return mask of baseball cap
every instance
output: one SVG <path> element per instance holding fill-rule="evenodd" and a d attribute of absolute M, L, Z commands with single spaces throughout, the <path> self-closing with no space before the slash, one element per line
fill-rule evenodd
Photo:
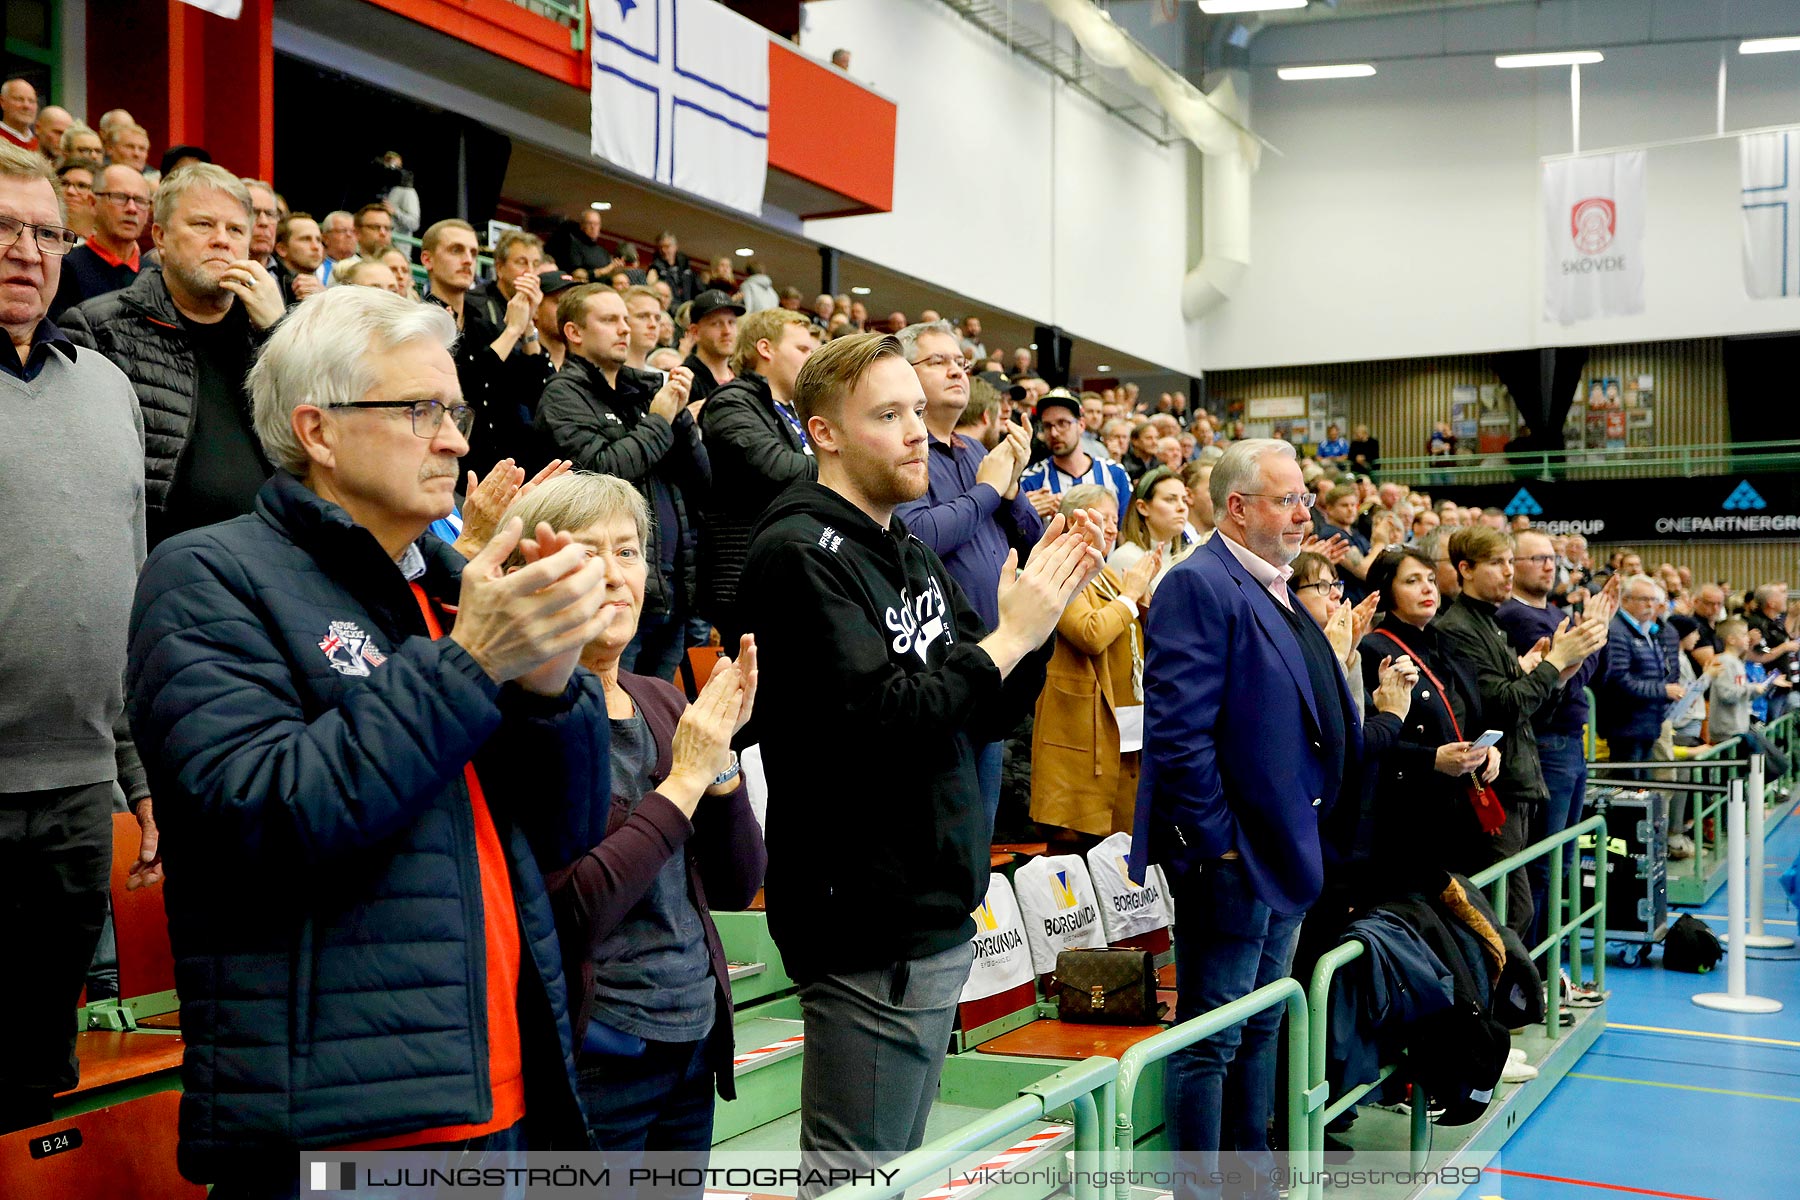
<path fill-rule="evenodd" d="M 542 295 L 546 297 L 554 295 L 573 286 L 578 282 L 569 274 L 559 269 L 548 269 L 540 272 L 538 276 L 540 283 Z"/>
<path fill-rule="evenodd" d="M 736 301 L 727 293 L 718 289 L 707 289 L 694 298 L 689 309 L 688 323 L 695 324 L 717 311 L 727 310 L 741 316 L 746 312 L 745 307 Z"/>
<path fill-rule="evenodd" d="M 1065 388 L 1056 388 L 1047 393 L 1037 401 L 1036 412 L 1040 421 L 1048 408 L 1062 407 L 1070 412 L 1079 420 L 1083 415 L 1080 401 Z"/>
<path fill-rule="evenodd" d="M 175 164 L 186 158 L 194 159 L 204 163 L 213 163 L 213 158 L 209 151 L 202 147 L 184 144 L 178 144 L 168 148 L 160 159 L 159 166 L 159 173 L 164 176 L 170 173 Z"/>

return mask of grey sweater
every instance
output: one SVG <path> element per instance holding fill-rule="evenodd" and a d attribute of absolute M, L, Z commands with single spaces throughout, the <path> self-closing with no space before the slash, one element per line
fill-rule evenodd
<path fill-rule="evenodd" d="M 147 793 L 138 761 L 122 723 L 123 686 L 130 608 L 146 545 L 143 425 L 135 393 L 124 374 L 101 354 L 55 342 L 32 381 L 0 369 L 0 700 L 0 794 L 70 788 L 117 778 L 133 801 Z"/>
<path fill-rule="evenodd" d="M 1709 686 L 1710 704 L 1707 715 L 1709 738 L 1714 743 L 1743 734 L 1749 727 L 1752 701 L 1757 693 L 1757 687 L 1748 682 L 1744 664 L 1737 656 L 1727 652 L 1720 652 L 1714 660 L 1722 665 Z"/>

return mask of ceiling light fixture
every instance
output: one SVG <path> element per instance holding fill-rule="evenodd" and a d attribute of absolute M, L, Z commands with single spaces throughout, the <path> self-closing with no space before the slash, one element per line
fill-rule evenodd
<path fill-rule="evenodd" d="M 744 257 L 748 257 L 754 253 L 753 249 L 748 247 L 738 247 L 735 252 L 737 256 Z"/>
<path fill-rule="evenodd" d="M 1359 63 L 1279 68 L 1277 72 L 1279 78 L 1285 81 L 1300 81 L 1374 76 L 1377 72 L 1372 64 Z"/>
<path fill-rule="evenodd" d="M 595 201 L 590 203 L 590 208 L 597 211 L 609 211 L 612 206 L 610 202 L 600 201 Z"/>
<path fill-rule="evenodd" d="M 871 294 L 872 288 L 865 286 L 855 286 L 850 289 L 852 294 L 862 296 Z"/>
<path fill-rule="evenodd" d="M 1746 55 L 1753 54 L 1779 53 L 1800 51 L 1800 36 L 1787 36 L 1744 40 L 1740 44 L 1738 53 Z"/>
<path fill-rule="evenodd" d="M 1594 64 L 1603 61 L 1604 56 L 1596 51 L 1567 51 L 1560 52 L 1528 53 L 1498 56 L 1495 60 L 1496 67 L 1503 69 L 1512 69 Z"/>
<path fill-rule="evenodd" d="M 1305 8 L 1308 0 L 1198 0 L 1201 11 L 1209 15 Z"/>
<path fill-rule="evenodd" d="M 1103 373 L 1108 373 L 1112 370 L 1111 366 L 1102 364 L 1102 365 L 1097 366 L 1096 371 Z"/>

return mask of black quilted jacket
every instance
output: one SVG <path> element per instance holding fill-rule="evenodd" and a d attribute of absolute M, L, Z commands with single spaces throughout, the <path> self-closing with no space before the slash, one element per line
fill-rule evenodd
<path fill-rule="evenodd" d="M 554 446 L 556 455 L 571 460 L 577 469 L 618 477 L 632 483 L 644 495 L 649 511 L 649 544 L 643 548 L 651 569 L 646 582 L 644 612 L 669 613 L 678 585 L 680 607 L 691 615 L 693 610 L 698 536 L 694 519 L 712 481 L 710 459 L 696 422 L 686 409 L 678 411 L 673 424 L 648 410 L 660 382 L 659 374 L 620 367 L 616 387 L 608 384 L 600 369 L 572 353 L 541 394 L 534 425 Z M 670 510 L 676 518 L 672 530 L 658 515 Z M 673 557 L 674 579 L 664 570 L 664 557 Z M 667 539 L 674 539 L 672 555 L 664 555 Z"/>
<path fill-rule="evenodd" d="M 164 510 L 190 430 L 198 382 L 197 361 L 159 267 L 146 262 L 135 281 L 126 288 L 91 299 L 65 312 L 58 325 L 78 347 L 95 349 L 124 371 L 137 393 L 145 427 L 147 516 L 153 531 Z M 245 322 L 254 346 L 268 335 Z"/>

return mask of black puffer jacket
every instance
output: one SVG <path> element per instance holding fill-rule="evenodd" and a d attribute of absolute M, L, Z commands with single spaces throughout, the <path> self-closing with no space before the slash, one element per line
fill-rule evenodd
<path fill-rule="evenodd" d="M 283 471 L 263 486 L 253 514 L 173 537 L 150 556 L 135 596 L 128 670 L 129 714 L 152 783 L 169 871 L 165 899 L 185 1036 L 178 1164 L 196 1182 L 292 1167 L 293 1153 L 491 1118 L 483 906 L 474 814 L 463 766 L 473 760 L 502 849 L 515 905 L 519 946 L 518 1027 L 534 1147 L 588 1148 L 575 1090 L 564 977 L 551 906 L 518 816 L 546 803 L 602 812 L 610 798 L 609 743 L 603 704 L 577 680 L 556 700 L 496 685 L 453 639 L 432 639 L 408 583 L 370 533 Z M 421 588 L 440 605 L 458 597 L 462 559 L 428 534 Z M 559 792 L 538 785 L 539 767 L 566 781 Z"/>
<path fill-rule="evenodd" d="M 798 428 L 778 411 L 766 378 L 749 371 L 714 392 L 702 410 L 699 422 L 712 468 L 713 485 L 704 514 L 700 544 L 699 608 L 725 635 L 723 644 L 730 647 L 742 631 L 733 614 L 738 583 L 749 549 L 752 532 L 769 506 L 790 483 L 817 478 L 817 460 L 805 450 Z"/>
<path fill-rule="evenodd" d="M 673 424 L 648 410 L 661 376 L 621 366 L 614 386 L 588 361 L 572 353 L 542 392 L 534 419 L 536 429 L 553 444 L 555 453 L 572 461 L 577 469 L 620 477 L 635 485 L 645 497 L 649 509 L 650 537 L 643 551 L 653 569 L 647 577 L 644 610 L 651 613 L 668 613 L 673 586 L 681 586 L 683 607 L 691 614 L 694 597 L 697 535 L 690 512 L 697 512 L 711 481 L 710 462 L 696 423 L 685 408 L 678 411 Z M 664 552 L 665 540 L 674 538 L 672 555 Z M 666 514 L 673 514 L 674 529 L 667 528 Z"/>
<path fill-rule="evenodd" d="M 190 430 L 198 383 L 197 361 L 159 267 L 146 263 L 134 283 L 122 290 L 95 297 L 65 312 L 58 325 L 78 347 L 96 349 L 126 373 L 136 392 L 144 418 L 147 516 L 154 528 L 164 510 Z M 254 347 L 268 335 L 246 322 Z"/>

